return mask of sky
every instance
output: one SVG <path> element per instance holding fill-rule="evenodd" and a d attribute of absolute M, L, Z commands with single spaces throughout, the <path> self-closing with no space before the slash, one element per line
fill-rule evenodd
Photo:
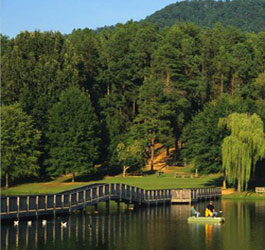
<path fill-rule="evenodd" d="M 87 28 L 94 29 L 107 25 L 114 25 L 118 23 L 125 23 L 131 19 L 135 21 L 138 21 L 170 4 L 174 3 L 178 0 L 0 0 L 1 5 L 0 14 L 1 20 L 0 31 L 1 33 L 10 37 L 14 37 L 21 32 L 26 30 L 31 31 L 37 30 L 44 31 L 59 31 L 64 34 L 68 34 L 72 32 L 73 29 L 82 28 L 80 29 Z"/>

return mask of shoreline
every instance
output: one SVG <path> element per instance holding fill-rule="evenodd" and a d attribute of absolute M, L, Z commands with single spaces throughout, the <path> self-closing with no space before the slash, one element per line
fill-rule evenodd
<path fill-rule="evenodd" d="M 227 200 L 265 200 L 265 192 L 264 194 L 258 193 L 247 191 L 246 192 L 242 192 L 240 193 L 236 192 L 228 194 L 222 194 L 222 199 Z"/>

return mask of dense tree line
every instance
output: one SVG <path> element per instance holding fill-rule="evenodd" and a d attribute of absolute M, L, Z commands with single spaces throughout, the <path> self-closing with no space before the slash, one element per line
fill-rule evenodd
<path fill-rule="evenodd" d="M 219 118 L 223 118 L 235 112 L 256 114 L 265 122 L 265 33 L 244 33 L 232 27 L 225 27 L 218 23 L 213 29 L 200 27 L 190 23 L 178 24 L 161 29 L 155 25 L 130 21 L 125 24 L 117 24 L 114 29 L 104 29 L 97 33 L 87 29 L 78 29 L 65 36 L 57 32 L 23 32 L 12 39 L 1 36 L 3 43 L 1 66 L 2 70 L 2 132 L 3 138 L 21 130 L 32 144 L 32 151 L 23 153 L 29 147 L 18 140 L 17 150 L 12 157 L 21 153 L 26 160 L 29 156 L 33 160 L 24 165 L 22 160 L 11 166 L 7 164 L 2 174 L 8 173 L 11 178 L 18 177 L 14 168 L 26 169 L 25 174 L 36 174 L 37 169 L 42 173 L 54 175 L 69 173 L 86 173 L 92 170 L 95 164 L 108 164 L 110 173 L 116 167 L 129 167 L 128 171 L 133 171 L 143 166 L 145 160 L 154 154 L 154 143 L 160 143 L 168 148 L 174 144 L 176 148 L 176 159 L 192 164 L 200 172 L 208 173 L 222 171 L 221 145 L 224 138 L 229 135 L 229 131 L 218 127 Z M 30 125 L 26 127 L 17 122 L 13 125 L 18 127 L 11 130 L 10 119 L 6 113 L 10 112 L 19 119 L 26 120 Z M 1 142 L 3 156 L 10 154 L 13 142 L 8 139 Z M 2 164 L 8 160 L 2 157 Z"/>
<path fill-rule="evenodd" d="M 213 28 L 216 23 L 219 22 L 226 27 L 232 25 L 243 31 L 254 32 L 259 33 L 257 32 L 265 31 L 265 0 L 187 0 L 185 1 L 181 1 L 171 4 L 149 16 L 144 20 L 151 23 L 159 25 L 159 27 L 171 26 L 179 22 L 192 22 L 198 25 Z"/>

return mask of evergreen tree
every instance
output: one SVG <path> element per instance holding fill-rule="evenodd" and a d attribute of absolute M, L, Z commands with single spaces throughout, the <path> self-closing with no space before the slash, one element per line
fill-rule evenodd
<path fill-rule="evenodd" d="M 154 144 L 158 142 L 168 146 L 167 144 L 174 141 L 173 136 L 172 129 L 170 125 L 170 119 L 169 119 L 171 112 L 168 105 L 165 101 L 165 97 L 163 93 L 163 88 L 160 82 L 151 76 L 150 78 L 146 79 L 144 83 L 141 87 L 139 91 L 139 100 L 138 98 L 139 113 L 135 120 L 136 126 L 135 124 L 137 133 L 141 135 L 149 144 L 151 156 L 151 171 L 153 171 Z"/>
<path fill-rule="evenodd" d="M 254 109 L 253 101 L 245 101 L 240 97 L 232 98 L 228 95 L 224 95 L 215 101 L 209 103 L 204 106 L 204 110 L 193 117 L 192 121 L 185 127 L 181 137 L 181 140 L 183 144 L 183 149 L 181 154 L 186 163 L 191 163 L 195 169 L 202 173 L 212 173 L 221 171 L 222 161 L 221 147 L 222 141 L 227 134 L 227 132 L 223 129 L 218 127 L 219 118 L 225 117 L 234 112 L 244 112 L 248 111 L 253 113 Z M 252 106 L 253 110 L 250 110 Z"/>
<path fill-rule="evenodd" d="M 100 141 L 99 124 L 95 112 L 88 95 L 87 95 L 76 87 L 72 87 L 62 92 L 60 97 L 60 101 L 53 106 L 49 112 L 49 128 L 48 137 L 50 144 L 50 158 L 46 162 L 50 165 L 49 170 L 51 174 L 65 174 L 72 173 L 72 181 L 74 181 L 75 173 L 88 173 L 97 161 L 99 156 L 99 145 Z"/>

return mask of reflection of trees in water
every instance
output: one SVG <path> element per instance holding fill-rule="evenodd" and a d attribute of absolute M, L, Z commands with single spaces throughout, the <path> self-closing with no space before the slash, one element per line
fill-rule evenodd
<path fill-rule="evenodd" d="M 27 221 L 20 221 L 19 227 L 14 227 L 13 224 L 7 225 L 2 225 L 1 233 L 2 239 L 1 243 L 2 249 L 45 249 L 53 248 L 60 249 L 68 249 L 72 246 L 80 245 L 80 247 L 85 245 L 87 249 L 126 249 L 130 243 L 130 248 L 134 246 L 136 250 L 139 243 L 139 237 L 143 236 L 141 241 L 147 248 L 154 243 L 153 238 L 154 234 L 161 232 L 161 238 L 155 243 L 164 244 L 163 238 L 165 227 L 164 221 L 170 221 L 170 206 L 158 206 L 132 211 L 119 211 L 115 214 L 111 214 L 91 216 L 84 214 L 75 214 L 65 217 L 58 217 L 50 218 L 45 227 L 42 226 L 41 219 L 33 221 L 32 226 L 27 226 Z M 61 227 L 61 221 L 67 221 L 68 223 L 66 228 Z"/>
<path fill-rule="evenodd" d="M 226 220 L 224 224 L 188 224 L 187 219 L 190 213 L 190 205 L 179 205 L 151 207 L 132 211 L 121 209 L 109 214 L 108 213 L 90 216 L 86 214 L 74 214 L 64 217 L 49 218 L 46 228 L 42 226 L 41 219 L 33 221 L 32 226 L 28 227 L 26 221 L 20 221 L 19 227 L 14 227 L 12 223 L 9 225 L 2 224 L 1 233 L 1 243 L 2 249 L 17 249 L 21 250 L 28 249 L 54 249 L 58 250 L 79 249 L 107 250 L 140 249 L 154 250 L 167 249 L 191 249 L 195 250 L 202 249 L 227 250 L 234 249 L 246 250 L 253 249 L 260 250 L 264 248 L 265 222 L 260 220 L 265 218 L 265 202 L 255 202 L 249 203 L 245 202 L 224 201 L 215 203 L 217 210 L 223 210 Z M 196 207 L 202 214 L 208 202 L 196 204 Z M 62 228 L 60 222 L 67 220 L 68 224 L 66 228 Z"/>
<path fill-rule="evenodd" d="M 265 220 L 265 202 L 244 202 L 240 201 L 236 202 L 232 201 L 224 201 L 222 202 L 226 219 L 225 225 L 224 236 L 224 241 L 227 247 L 227 249 L 231 249 L 235 248 L 244 250 L 253 249 L 259 249 L 260 245 L 264 247 L 264 238 L 265 232 L 264 225 L 265 221 L 259 221 L 263 218 Z"/>

